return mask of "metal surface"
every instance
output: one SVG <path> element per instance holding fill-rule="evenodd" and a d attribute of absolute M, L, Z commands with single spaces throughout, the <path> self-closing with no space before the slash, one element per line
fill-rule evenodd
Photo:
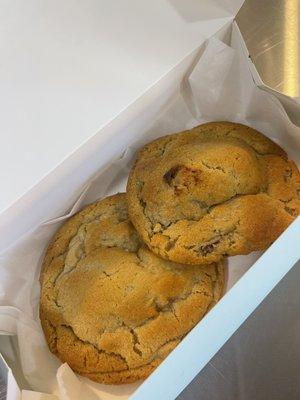
<path fill-rule="evenodd" d="M 299 38 L 300 32 L 300 0 L 246 0 L 237 16 L 237 21 L 246 43 L 252 60 L 265 84 L 276 90 L 293 97 L 300 97 L 300 42 Z"/>
<path fill-rule="evenodd" d="M 6 384 L 0 377 L 0 400 L 5 400 L 6 398 Z"/>

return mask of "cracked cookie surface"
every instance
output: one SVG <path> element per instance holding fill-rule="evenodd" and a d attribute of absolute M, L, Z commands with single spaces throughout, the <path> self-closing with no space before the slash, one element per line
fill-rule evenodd
<path fill-rule="evenodd" d="M 128 216 L 125 194 L 118 194 L 93 203 L 67 221 L 55 235 L 46 253 L 40 278 L 41 285 L 40 316 L 42 325 L 50 350 L 75 371 L 95 381 L 106 383 L 124 383 L 136 381 L 149 375 L 190 330 L 220 298 L 224 284 L 224 267 L 222 262 L 201 267 L 192 265 L 186 266 L 161 259 L 151 252 L 141 241 Z"/>
<path fill-rule="evenodd" d="M 259 132 L 244 125 L 227 122 L 213 122 L 198 126 L 191 130 L 163 137 L 148 144 L 139 151 L 135 164 L 131 171 L 127 186 L 127 195 L 129 215 L 135 227 L 144 241 L 152 251 L 166 259 L 189 264 L 204 264 L 220 260 L 223 256 L 243 254 L 267 248 L 288 226 L 300 212 L 300 174 L 294 162 L 289 160 L 283 149 Z"/>

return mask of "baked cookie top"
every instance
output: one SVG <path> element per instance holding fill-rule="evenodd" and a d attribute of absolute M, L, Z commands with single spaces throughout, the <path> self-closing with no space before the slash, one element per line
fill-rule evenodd
<path fill-rule="evenodd" d="M 208 265 L 203 267 L 177 264 L 159 258 L 143 245 L 128 217 L 125 194 L 117 194 L 90 205 L 67 221 L 56 234 L 46 253 L 40 278 L 41 286 L 40 315 L 43 328 L 50 350 L 79 373 L 99 382 L 110 383 L 127 383 L 146 377 L 219 299 L 224 285 L 224 267 L 222 263 Z"/>
<path fill-rule="evenodd" d="M 300 174 L 294 162 L 288 161 L 286 153 L 276 144 L 259 132 L 249 127 L 239 124 L 227 122 L 212 122 L 198 126 L 191 130 L 163 137 L 148 144 L 140 150 L 128 181 L 127 192 L 129 215 L 135 227 L 144 241 L 152 251 L 166 259 L 189 264 L 200 264 L 214 262 L 227 255 L 247 254 L 252 251 L 265 249 L 269 245 L 280 235 L 300 212 Z"/>

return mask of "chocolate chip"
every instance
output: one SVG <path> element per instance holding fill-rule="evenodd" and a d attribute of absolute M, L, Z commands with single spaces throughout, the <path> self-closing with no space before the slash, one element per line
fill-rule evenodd
<path fill-rule="evenodd" d="M 179 165 L 173 167 L 164 174 L 163 179 L 170 185 L 173 179 L 174 179 L 181 168 L 181 166 Z"/>
<path fill-rule="evenodd" d="M 220 242 L 219 240 L 213 243 L 209 244 L 208 244 L 204 246 L 201 246 L 200 249 L 202 255 L 205 256 L 213 251 L 215 246 Z"/>

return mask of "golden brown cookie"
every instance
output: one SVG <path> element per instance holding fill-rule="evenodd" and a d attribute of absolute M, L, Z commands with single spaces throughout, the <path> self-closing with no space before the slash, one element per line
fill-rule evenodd
<path fill-rule="evenodd" d="M 161 259 L 151 252 L 141 242 L 128 217 L 125 194 L 117 194 L 97 202 L 87 207 L 73 217 L 58 231 L 48 249 L 46 254 L 40 279 L 41 285 L 40 315 L 43 328 L 50 350 L 75 371 L 95 381 L 106 383 L 125 383 L 134 381 L 148 376 L 189 331 L 220 298 L 224 284 L 224 267 L 222 263 L 208 265 L 203 267 L 182 265 Z"/>
<path fill-rule="evenodd" d="M 166 259 L 189 264 L 199 264 L 215 262 L 227 255 L 247 254 L 252 251 L 265 249 L 282 233 L 300 212 L 300 174 L 294 162 L 288 161 L 286 153 L 276 144 L 259 132 L 244 125 L 227 122 L 211 122 L 197 127 L 191 130 L 163 137 L 150 143 L 140 150 L 128 181 L 127 189 L 128 211 L 133 224 L 148 247 L 157 254 Z"/>

